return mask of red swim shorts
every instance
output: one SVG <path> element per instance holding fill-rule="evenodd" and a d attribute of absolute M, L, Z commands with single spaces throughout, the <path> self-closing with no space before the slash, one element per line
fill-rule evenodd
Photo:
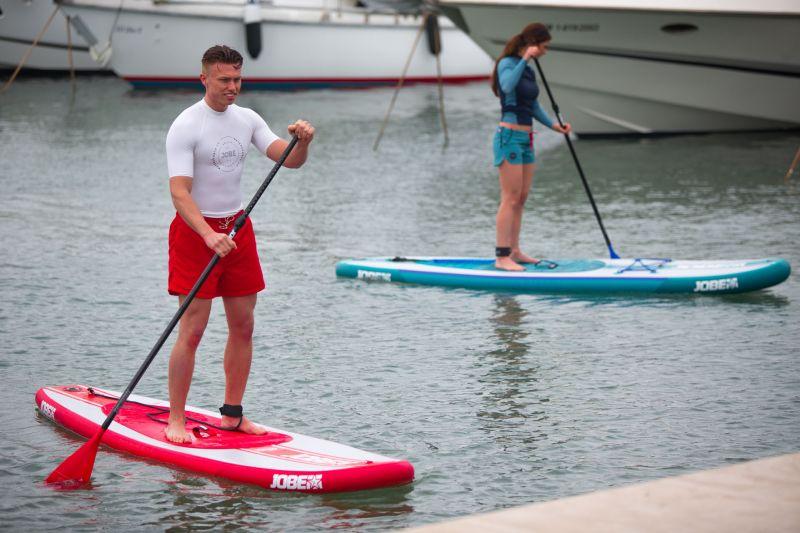
<path fill-rule="evenodd" d="M 208 299 L 228 296 L 233 297 L 254 294 L 266 288 L 257 252 L 254 230 L 249 216 L 244 225 L 234 238 L 237 248 L 224 257 L 220 259 L 197 294 L 197 298 Z M 169 235 L 169 257 L 168 292 L 173 295 L 187 295 L 190 291 L 214 255 L 214 251 L 207 247 L 204 241 L 177 213 L 170 226 Z M 233 222 L 240 213 L 232 217 L 224 218 L 211 218 L 205 217 L 205 221 L 217 232 L 228 234 L 233 228 Z"/>

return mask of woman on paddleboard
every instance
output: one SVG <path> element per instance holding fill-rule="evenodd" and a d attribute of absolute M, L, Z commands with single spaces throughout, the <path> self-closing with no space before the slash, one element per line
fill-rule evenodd
<path fill-rule="evenodd" d="M 507 42 L 495 65 L 492 77 L 492 90 L 500 99 L 502 115 L 493 140 L 494 164 L 498 168 L 501 193 L 501 198 L 496 220 L 496 268 L 511 271 L 525 270 L 519 263 L 536 263 L 540 261 L 523 253 L 520 249 L 519 240 L 523 210 L 532 182 L 535 166 L 533 146 L 533 119 L 560 133 L 568 133 L 572 130 L 569 124 L 562 126 L 551 119 L 538 103 L 539 89 L 533 69 L 527 64 L 530 59 L 542 57 L 547 51 L 552 38 L 546 26 L 540 23 L 533 23 L 526 26 L 521 33 L 514 36 Z"/>

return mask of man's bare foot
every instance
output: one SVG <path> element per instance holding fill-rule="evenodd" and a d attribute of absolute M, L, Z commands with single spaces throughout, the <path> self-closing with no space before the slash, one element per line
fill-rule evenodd
<path fill-rule="evenodd" d="M 528 263 L 537 264 L 541 261 L 530 256 L 520 251 L 512 253 L 510 257 L 517 263 Z"/>
<path fill-rule="evenodd" d="M 502 270 L 511 271 L 523 271 L 526 269 L 517 263 L 509 257 L 497 257 L 495 263 L 495 268 Z"/>
<path fill-rule="evenodd" d="M 186 431 L 185 422 L 182 418 L 180 421 L 174 421 L 170 419 L 164 431 L 167 440 L 176 443 L 183 444 L 192 442 L 192 438 L 190 433 Z"/>
<path fill-rule="evenodd" d="M 267 433 L 267 429 L 262 426 L 251 421 L 243 416 L 239 425 L 239 418 L 235 417 L 222 416 L 220 426 L 223 428 L 242 432 L 247 434 L 260 435 Z"/>

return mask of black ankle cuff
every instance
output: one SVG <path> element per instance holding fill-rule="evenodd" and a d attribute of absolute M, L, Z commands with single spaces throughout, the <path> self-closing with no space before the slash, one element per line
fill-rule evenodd
<path fill-rule="evenodd" d="M 219 407 L 219 411 L 223 416 L 232 417 L 237 417 L 241 418 L 243 415 L 243 409 L 241 405 L 234 405 L 224 404 L 220 409 Z"/>
<path fill-rule="evenodd" d="M 496 247 L 495 252 L 496 257 L 507 257 L 511 255 L 511 251 L 512 251 L 511 247 Z"/>

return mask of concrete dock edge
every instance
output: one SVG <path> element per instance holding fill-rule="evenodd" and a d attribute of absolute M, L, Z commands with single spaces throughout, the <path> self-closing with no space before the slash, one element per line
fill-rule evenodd
<path fill-rule="evenodd" d="M 762 533 L 767 532 L 800 533 L 800 452 L 786 455 L 751 461 L 715 469 L 647 482 L 457 519 L 407 530 L 421 533 L 470 532 L 518 532 L 525 531 L 570 533 L 601 532 L 641 532 L 658 533 L 693 532 L 697 533 L 712 532 Z"/>

